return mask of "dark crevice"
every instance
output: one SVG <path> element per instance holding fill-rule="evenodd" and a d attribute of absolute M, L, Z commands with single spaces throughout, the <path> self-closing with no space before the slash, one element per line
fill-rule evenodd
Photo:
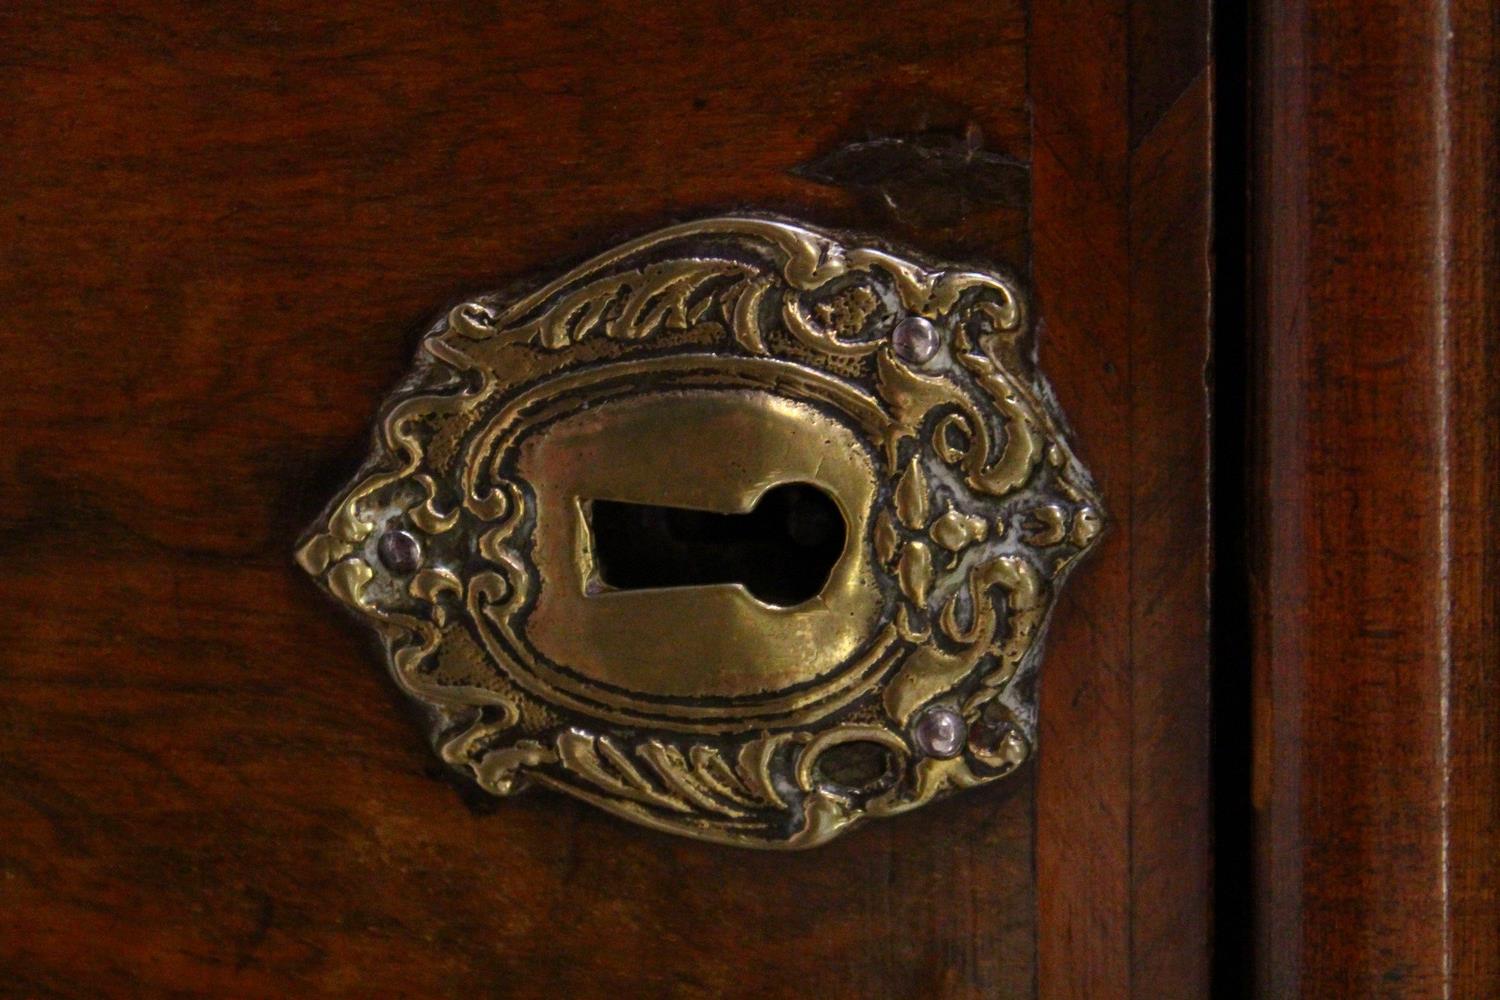
<path fill-rule="evenodd" d="M 1212 570 L 1211 589 L 1213 833 L 1215 846 L 1213 996 L 1245 999 L 1251 995 L 1254 937 L 1252 765 L 1252 633 L 1248 533 L 1251 500 L 1250 439 L 1253 321 L 1249 314 L 1250 120 L 1250 16 L 1243 5 L 1221 2 L 1214 5 L 1213 55 L 1215 68 L 1213 295 Z"/>

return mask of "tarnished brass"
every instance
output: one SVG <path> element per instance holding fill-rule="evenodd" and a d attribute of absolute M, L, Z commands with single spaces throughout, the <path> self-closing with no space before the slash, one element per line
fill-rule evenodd
<path fill-rule="evenodd" d="M 423 338 L 416 369 L 381 410 L 373 456 L 298 547 L 298 562 L 335 596 L 379 629 L 396 683 L 430 710 L 431 734 L 441 758 L 499 796 L 541 782 L 658 829 L 742 846 L 791 848 L 818 845 L 867 817 L 893 814 L 1014 771 L 1035 747 L 1034 684 L 1041 634 L 1057 585 L 1103 524 L 1094 489 L 1068 447 L 1039 374 L 1026 306 L 1013 280 L 988 270 L 949 268 L 770 217 L 742 216 L 678 225 L 623 244 L 524 296 L 483 296 L 452 309 Z M 844 523 L 814 597 L 784 606 L 757 597 L 739 581 L 633 589 L 611 586 L 601 564 L 592 511 L 605 501 L 741 516 L 790 483 L 822 491 Z"/>

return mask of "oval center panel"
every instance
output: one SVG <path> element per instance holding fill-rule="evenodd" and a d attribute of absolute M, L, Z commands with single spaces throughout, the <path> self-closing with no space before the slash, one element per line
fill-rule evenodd
<path fill-rule="evenodd" d="M 612 398 L 533 429 L 518 443 L 517 472 L 535 491 L 534 559 L 541 585 L 521 631 L 538 655 L 585 680 L 646 697 L 750 701 L 771 696 L 836 672 L 870 642 L 885 601 L 869 562 L 868 525 L 879 481 L 868 448 L 854 431 L 819 407 L 759 390 L 692 389 Z M 633 573 L 610 567 L 610 552 L 623 552 Z"/>

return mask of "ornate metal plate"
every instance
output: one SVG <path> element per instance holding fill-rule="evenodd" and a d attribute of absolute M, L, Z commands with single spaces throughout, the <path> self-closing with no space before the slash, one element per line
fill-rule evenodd
<path fill-rule="evenodd" d="M 818 845 L 867 817 L 892 815 L 1016 770 L 1035 746 L 1034 684 L 1041 637 L 1057 585 L 1101 528 L 1100 506 L 1036 371 L 1027 309 L 1015 282 L 998 272 L 950 268 L 769 217 L 730 217 L 674 226 L 619 246 L 524 296 L 484 296 L 455 307 L 424 336 L 415 370 L 383 407 L 370 461 L 299 546 L 298 560 L 331 594 L 380 630 L 395 682 L 430 712 L 431 735 L 441 758 L 498 796 L 543 783 L 655 828 L 754 848 Z M 814 501 L 810 544 L 829 557 L 802 593 L 774 596 L 778 576 L 801 571 L 796 503 L 779 544 L 750 533 L 736 544 L 772 583 L 769 591 L 710 566 L 676 584 L 627 585 L 634 563 L 610 565 L 606 554 L 659 524 L 745 521 L 793 484 Z M 666 532 L 658 549 L 693 545 Z"/>

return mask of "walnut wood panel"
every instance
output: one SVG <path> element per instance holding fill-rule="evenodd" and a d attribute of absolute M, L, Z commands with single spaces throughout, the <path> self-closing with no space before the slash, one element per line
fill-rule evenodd
<path fill-rule="evenodd" d="M 988 146 L 1027 161 L 1022 9 L 933 3 L 854 19 L 842 3 L 765 12 L 740 4 L 410 8 L 370 3 L 337 15 L 294 4 L 213 7 L 156 3 L 137 13 L 69 5 L 10 5 L 3 16 L 6 200 L 0 297 L 6 319 L 3 492 L 9 569 L 1 586 L 11 635 L 0 655 L 0 957 L 6 989 L 32 995 L 218 995 L 801 996 L 1024 995 L 1032 988 L 1034 925 L 1029 786 L 968 799 L 824 851 L 787 857 L 736 851 L 640 831 L 544 792 L 497 804 L 453 789 L 361 635 L 292 566 L 292 543 L 363 453 L 375 404 L 408 365 L 417 326 L 457 295 L 593 252 L 663 221 L 743 205 L 787 211 L 820 223 L 875 228 L 1008 261 L 1024 251 L 1024 208 L 1000 208 L 941 232 L 898 232 L 853 193 L 795 178 L 789 170 L 864 129 L 865 108 L 890 132 L 970 123 Z"/>
<path fill-rule="evenodd" d="M 0 658 L 0 989 L 31 996 L 368 994 L 550 996 L 1188 996 L 1203 992 L 1208 941 L 1204 548 L 1207 108 L 1202 4 L 965 4 L 936 0 L 852 9 L 846 3 L 454 5 L 440 14 L 376 2 L 344 14 L 293 4 L 8 5 L 0 15 L 0 173 L 4 174 L 0 482 L 8 634 Z M 418 325 L 462 294 L 561 264 L 667 221 L 744 206 L 878 233 L 951 258 L 992 259 L 1033 275 L 1043 319 L 1042 356 L 1114 517 L 1108 537 L 1071 583 L 1052 624 L 1042 680 L 1043 732 L 1039 770 L 798 856 L 750 854 L 644 832 L 545 792 L 497 803 L 450 784 L 361 637 L 291 564 L 294 538 L 360 460 L 376 402 L 407 366 Z M 895 139 L 898 166 L 859 164 L 874 140 Z"/>
<path fill-rule="evenodd" d="M 1497 719 L 1496 472 L 1500 449 L 1494 344 L 1496 326 L 1497 12 L 1484 2 L 1359 3 L 1297 0 L 1263 5 L 1256 74 L 1256 301 L 1260 351 L 1256 635 L 1259 987 L 1268 996 L 1494 997 L 1500 994 L 1500 730 Z"/>
<path fill-rule="evenodd" d="M 1084 573 L 1061 601 L 1083 623 L 1052 638 L 1042 683 L 1037 825 L 1040 986 L 1047 997 L 1203 997 L 1209 986 L 1208 622 L 1206 477 L 1208 404 L 1210 79 L 1206 4 L 1097 2 L 1033 6 L 1031 65 L 1034 108 L 1034 275 L 1043 322 L 1042 362 L 1070 409 L 1086 460 L 1098 477 L 1116 522 L 1096 554 L 1101 565 Z"/>

